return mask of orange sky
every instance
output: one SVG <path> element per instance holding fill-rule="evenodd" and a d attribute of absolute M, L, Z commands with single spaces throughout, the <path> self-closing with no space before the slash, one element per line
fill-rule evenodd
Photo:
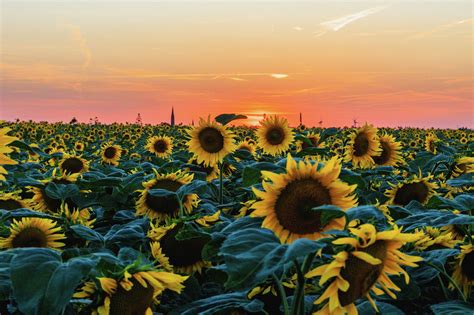
<path fill-rule="evenodd" d="M 190 123 L 192 119 L 223 113 L 240 113 L 250 115 L 247 123 L 254 124 L 264 113 L 285 115 L 295 126 L 302 111 L 304 124 L 316 126 L 321 119 L 325 127 L 351 125 L 353 119 L 371 122 L 379 126 L 473 127 L 473 22 L 471 1 L 310 1 L 202 1 L 152 1 L 79 0 L 75 1 L 4 0 L 1 5 L 2 30 L 0 51 L 1 87 L 0 119 L 69 120 L 75 115 L 83 123 L 96 116 L 103 122 L 133 122 L 139 112 L 146 123 L 157 123 L 169 119 L 170 109 L 174 106 L 178 122 Z"/>

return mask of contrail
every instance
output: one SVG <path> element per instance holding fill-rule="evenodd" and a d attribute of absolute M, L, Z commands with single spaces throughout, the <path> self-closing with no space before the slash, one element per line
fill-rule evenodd
<path fill-rule="evenodd" d="M 335 32 L 343 28 L 349 24 L 362 18 L 366 17 L 370 15 L 378 12 L 386 8 L 386 6 L 379 6 L 377 7 L 371 8 L 355 13 L 343 16 L 337 19 L 332 20 L 320 23 L 323 29 L 314 32 L 314 37 L 319 37 L 325 34 L 329 31 L 333 31 Z"/>

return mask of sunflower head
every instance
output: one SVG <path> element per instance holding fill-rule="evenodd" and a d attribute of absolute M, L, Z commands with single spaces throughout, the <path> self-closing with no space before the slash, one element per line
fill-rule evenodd
<path fill-rule="evenodd" d="M 61 228 L 56 226 L 56 222 L 49 219 L 32 217 L 32 218 L 25 217 L 18 221 L 14 219 L 10 227 L 10 235 L 6 238 L 0 238 L 0 248 L 11 248 L 34 247 L 38 247 L 51 248 L 55 249 L 64 246 L 64 243 L 58 242 L 66 238 L 64 234 L 59 232 L 61 232 Z"/>
<path fill-rule="evenodd" d="M 250 216 L 266 217 L 261 226 L 273 230 L 283 243 L 290 243 L 300 238 L 317 239 L 323 237 L 323 232 L 334 229 L 343 229 L 345 224 L 345 218 L 334 219 L 324 225 L 321 217 L 321 213 L 313 211 L 312 208 L 324 205 L 335 205 L 345 210 L 357 205 L 357 198 L 353 195 L 356 185 L 351 186 L 343 182 L 338 178 L 342 168 L 337 158 L 329 160 L 321 169 L 309 162 L 297 162 L 288 154 L 285 174 L 276 174 L 262 170 L 262 175 L 272 182 L 263 182 L 264 191 L 253 189 L 257 197 L 261 199 L 251 206 L 255 210 Z"/>
<path fill-rule="evenodd" d="M 472 243 L 461 246 L 461 252 L 456 258 L 454 271 L 452 277 L 455 282 L 462 288 L 463 292 L 466 297 L 470 297 L 470 294 L 474 285 L 474 246 Z M 449 286 L 450 290 L 455 288 L 453 284 L 450 284 Z"/>
<path fill-rule="evenodd" d="M 373 157 L 382 155 L 382 150 L 380 147 L 379 137 L 377 135 L 377 128 L 371 125 L 366 124 L 360 128 L 356 131 L 351 134 L 350 139 L 345 149 L 345 162 L 352 162 L 354 167 L 369 168 L 375 165 Z"/>
<path fill-rule="evenodd" d="M 150 152 L 161 158 L 166 158 L 170 156 L 172 152 L 173 148 L 173 142 L 171 138 L 167 136 L 155 136 L 148 139 L 145 148 Z"/>
<path fill-rule="evenodd" d="M 210 121 L 210 117 L 208 117 L 207 121 L 201 118 L 198 126 L 188 131 L 188 133 L 191 138 L 187 143 L 189 151 L 193 153 L 198 163 L 202 163 L 209 167 L 223 161 L 224 157 L 234 151 L 236 147 L 233 134 L 224 126 L 220 125 L 214 121 Z"/>
<path fill-rule="evenodd" d="M 59 164 L 60 168 L 62 172 L 67 174 L 82 173 L 87 172 L 89 169 L 89 162 L 80 156 L 72 155 L 65 154 Z"/>
<path fill-rule="evenodd" d="M 453 175 L 455 177 L 465 174 L 472 173 L 474 172 L 474 157 L 469 157 L 465 156 L 460 158 L 456 160 L 456 162 L 454 166 Z"/>
<path fill-rule="evenodd" d="M 106 164 L 117 166 L 119 164 L 119 160 L 122 154 L 122 149 L 119 145 L 115 145 L 108 143 L 106 143 L 101 146 L 102 152 L 101 150 L 101 155 L 102 161 Z"/>
<path fill-rule="evenodd" d="M 13 210 L 23 208 L 28 208 L 28 206 L 26 202 L 22 200 L 20 196 L 18 196 L 18 194 L 14 192 L 6 193 L 1 191 L 0 196 L 0 209 L 9 210 Z"/>
<path fill-rule="evenodd" d="M 438 153 L 437 152 L 436 144 L 439 140 L 437 136 L 433 134 L 428 134 L 425 139 L 424 144 L 424 146 L 425 150 L 430 152 L 434 154 Z"/>
<path fill-rule="evenodd" d="M 7 171 L 1 166 L 4 165 L 10 165 L 17 164 L 17 161 L 14 160 L 6 156 L 5 154 L 13 152 L 12 148 L 8 147 L 8 144 L 18 139 L 16 137 L 8 136 L 7 134 L 11 129 L 7 127 L 5 127 L 0 129 L 0 181 L 5 180 L 6 180 L 4 174 L 7 174 Z"/>
<path fill-rule="evenodd" d="M 401 144 L 391 135 L 383 134 L 379 139 L 382 152 L 380 156 L 374 156 L 373 159 L 376 164 L 382 166 L 394 166 L 402 161 L 401 152 Z"/>
<path fill-rule="evenodd" d="M 179 213 L 180 208 L 179 201 L 173 196 L 163 195 L 155 195 L 152 190 L 157 189 L 162 189 L 175 192 L 182 186 L 192 182 L 194 175 L 184 172 L 178 171 L 174 173 L 164 174 L 160 174 L 155 171 L 155 178 L 147 182 L 143 183 L 144 188 L 141 192 L 140 197 L 136 203 L 136 215 L 145 215 L 160 222 L 170 218 L 176 217 Z M 187 213 L 191 213 L 193 208 L 197 206 L 198 202 L 198 196 L 195 194 L 190 194 L 185 196 L 182 206 Z"/>
<path fill-rule="evenodd" d="M 257 131 L 257 136 L 259 147 L 261 147 L 264 153 L 269 154 L 275 156 L 282 153 L 286 152 L 290 147 L 292 143 L 294 138 L 294 134 L 292 130 L 288 125 L 287 119 L 283 117 L 273 116 L 267 116 L 264 120 L 260 122 L 260 126 Z"/>
<path fill-rule="evenodd" d="M 404 265 L 416 268 L 416 262 L 421 261 L 421 257 L 407 255 L 398 250 L 406 243 L 416 241 L 420 236 L 416 234 L 403 233 L 395 225 L 394 230 L 378 232 L 372 224 L 364 224 L 354 228 L 349 229 L 353 236 L 336 239 L 332 244 L 349 246 L 352 250 L 342 251 L 333 256 L 333 261 L 327 264 L 319 266 L 306 274 L 307 278 L 320 276 L 319 285 L 322 286 L 329 281 L 329 285 L 323 294 L 314 303 L 320 304 L 327 300 L 330 302 L 323 306 L 321 312 L 339 314 L 358 314 L 354 302 L 360 298 L 367 297 L 373 306 L 377 310 L 376 306 L 369 293 L 372 292 L 376 295 L 388 294 L 391 298 L 397 298 L 392 291 L 400 291 L 399 287 L 389 279 L 389 275 L 403 275 L 407 284 L 409 280 L 409 274 L 400 267 Z"/>
<path fill-rule="evenodd" d="M 387 203 L 390 204 L 405 206 L 409 204 L 411 201 L 416 200 L 422 204 L 426 204 L 429 200 L 435 193 L 435 189 L 437 189 L 438 185 L 430 180 L 434 177 L 430 175 L 431 176 L 422 177 L 421 175 L 417 175 L 412 179 L 396 185 L 390 185 L 393 187 L 386 191 L 385 194 L 389 199 Z"/>

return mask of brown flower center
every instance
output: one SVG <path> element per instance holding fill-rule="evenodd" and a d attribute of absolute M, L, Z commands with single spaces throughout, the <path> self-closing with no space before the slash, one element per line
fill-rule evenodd
<path fill-rule="evenodd" d="M 27 227 L 21 231 L 13 238 L 12 243 L 12 248 L 29 247 L 47 247 L 47 237 L 43 231 L 35 227 Z"/>
<path fill-rule="evenodd" d="M 267 141 L 272 145 L 278 145 L 280 144 L 284 141 L 285 137 L 284 129 L 278 126 L 272 126 L 267 132 L 265 136 Z"/>
<path fill-rule="evenodd" d="M 109 159 L 113 159 L 116 155 L 117 151 L 115 147 L 107 147 L 104 152 L 104 156 Z"/>
<path fill-rule="evenodd" d="M 82 161 L 79 158 L 73 157 L 69 158 L 67 158 L 61 165 L 61 169 L 68 173 L 72 174 L 74 173 L 78 173 L 83 170 L 84 165 Z"/>
<path fill-rule="evenodd" d="M 155 151 L 159 153 L 165 153 L 168 148 L 168 147 L 167 143 L 163 140 L 156 140 L 153 146 Z"/>
<path fill-rule="evenodd" d="M 13 210 L 18 209 L 23 207 L 21 203 L 19 201 L 9 198 L 11 199 L 4 200 L 0 200 L 0 209 L 9 210 Z"/>
<path fill-rule="evenodd" d="M 404 185 L 398 189 L 395 195 L 394 202 L 395 204 L 404 206 L 408 204 L 413 200 L 415 200 L 421 203 L 425 202 L 429 194 L 429 189 L 422 181 L 417 183 L 402 184 Z"/>
<path fill-rule="evenodd" d="M 201 251 L 208 241 L 209 240 L 203 237 L 198 237 L 182 240 L 177 240 L 176 236 L 182 226 L 182 224 L 176 226 L 170 230 L 161 238 L 160 243 L 163 253 L 169 258 L 170 264 L 176 267 L 186 267 L 191 266 L 196 263 L 200 262 L 202 259 Z"/>
<path fill-rule="evenodd" d="M 198 136 L 200 144 L 203 150 L 210 153 L 216 153 L 223 149 L 224 145 L 224 138 L 220 131 L 215 128 L 209 127 L 207 127 L 200 131 Z"/>
<path fill-rule="evenodd" d="M 382 149 L 382 154 L 379 156 L 374 156 L 373 159 L 377 165 L 383 165 L 389 162 L 391 156 L 392 150 L 390 146 L 387 142 L 383 141 L 380 142 Z"/>
<path fill-rule="evenodd" d="M 151 194 L 147 193 L 145 200 L 146 206 L 156 212 L 166 214 L 173 214 L 179 211 L 179 203 L 174 196 L 169 196 L 152 196 Z M 169 179 L 156 180 L 158 181 L 149 189 L 164 189 L 175 192 L 183 185 L 176 181 Z"/>
<path fill-rule="evenodd" d="M 474 251 L 471 251 L 471 252 L 465 255 L 463 260 L 461 264 L 461 270 L 463 275 L 467 277 L 470 281 L 473 281 L 474 279 Z"/>
<path fill-rule="evenodd" d="M 116 293 L 111 296 L 110 311 L 110 315 L 141 315 L 145 314 L 146 310 L 152 305 L 153 301 L 153 295 L 154 291 L 153 287 L 149 283 L 147 288 L 143 287 L 137 280 L 132 277 L 130 280 L 133 283 L 133 287 L 127 292 L 121 285 L 118 285 Z"/>
<path fill-rule="evenodd" d="M 288 184 L 281 192 L 275 204 L 275 210 L 278 221 L 283 227 L 293 233 L 302 234 L 311 233 L 319 231 L 323 228 L 321 221 L 320 213 L 310 210 L 314 207 L 332 203 L 329 191 L 318 181 L 314 179 L 299 179 Z"/>
<path fill-rule="evenodd" d="M 375 243 L 363 249 L 358 249 L 368 254 L 383 261 L 378 265 L 372 265 L 352 255 L 347 259 L 345 267 L 341 271 L 340 273 L 342 277 L 349 282 L 349 289 L 345 292 L 339 290 L 338 295 L 339 299 L 342 306 L 346 306 L 354 302 L 358 299 L 366 295 L 375 283 L 381 274 L 383 269 L 385 259 L 387 255 L 387 247 L 384 241 L 376 241 Z"/>
<path fill-rule="evenodd" d="M 358 157 L 365 155 L 368 151 L 369 147 L 369 141 L 366 134 L 364 133 L 358 133 L 354 141 L 354 155 Z"/>
<path fill-rule="evenodd" d="M 302 144 L 302 148 L 305 149 L 311 147 L 318 147 L 318 141 L 319 139 L 315 137 L 310 137 L 306 138 L 308 139 L 310 143 L 306 142 L 308 141 L 303 141 Z"/>

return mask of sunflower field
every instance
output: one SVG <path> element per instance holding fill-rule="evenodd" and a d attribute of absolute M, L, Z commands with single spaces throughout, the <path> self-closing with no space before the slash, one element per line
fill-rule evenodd
<path fill-rule="evenodd" d="M 284 117 L 268 116 L 257 127 L 231 126 L 231 122 L 246 116 L 224 113 L 213 119 L 201 119 L 196 126 L 170 125 L 50 123 L 42 122 L 0 122 L 0 314 L 50 315 L 55 314 L 220 314 L 474 314 L 474 260 L 473 129 L 450 130 L 403 128 L 377 128 L 369 124 L 356 128 L 308 128 L 303 125 L 292 128 Z"/>

